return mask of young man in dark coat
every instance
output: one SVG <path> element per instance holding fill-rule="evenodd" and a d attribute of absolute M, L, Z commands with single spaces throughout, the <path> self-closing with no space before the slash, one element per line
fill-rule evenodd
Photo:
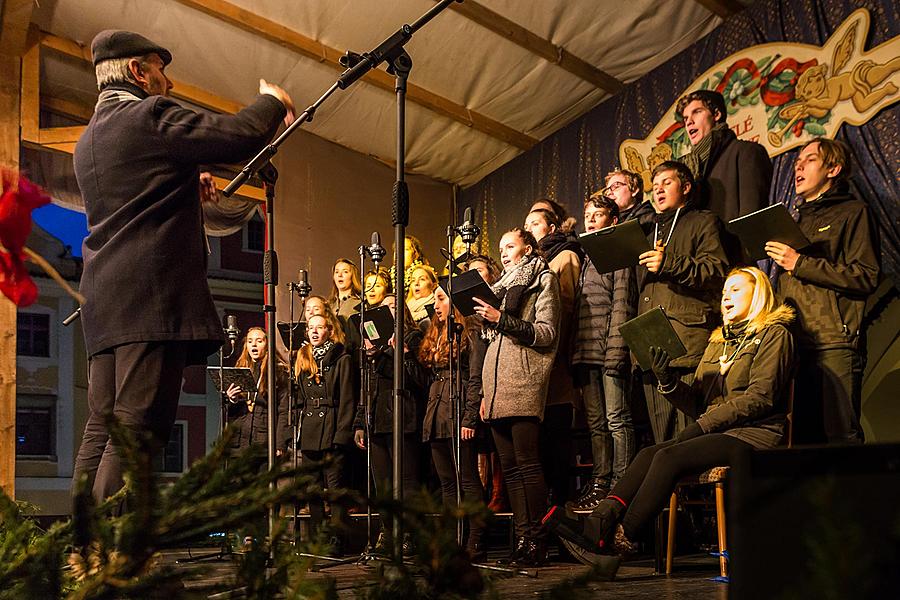
<path fill-rule="evenodd" d="M 638 301 L 634 267 L 599 274 L 588 256 L 581 271 L 572 357 L 576 384 L 581 390 L 591 442 L 593 467 L 591 479 L 576 500 L 568 504 L 573 510 L 591 512 L 624 473 L 634 453 L 635 442 L 629 397 L 629 380 L 631 369 L 628 349 L 619 331 L 619 326 L 634 317 Z M 616 224 L 619 219 L 619 203 L 604 195 L 608 187 L 594 194 L 584 204 L 584 230 L 588 233 Z"/>
<path fill-rule="evenodd" d="M 738 139 L 726 123 L 727 113 L 724 97 L 719 93 L 711 90 L 700 90 L 688 94 L 680 99 L 676 106 L 676 119 L 683 122 L 693 150 L 680 159 L 690 169 L 696 183 L 695 202 L 698 207 L 712 211 L 725 223 L 768 206 L 773 170 L 771 161 L 765 148 L 757 143 Z M 723 231 L 724 240 L 730 257 L 736 260 L 740 255 L 740 243 L 735 237 Z"/>
<path fill-rule="evenodd" d="M 800 197 L 798 225 L 812 245 L 799 251 L 784 244 L 772 241 L 766 244 L 767 253 L 780 267 L 777 283 L 780 298 L 796 308 L 798 318 L 796 336 L 799 354 L 795 393 L 795 442 L 859 443 L 863 439 L 859 424 L 860 390 L 864 361 L 860 346 L 860 330 L 867 297 L 876 289 L 879 278 L 879 263 L 873 239 L 874 232 L 865 203 L 853 196 L 849 188 L 850 163 L 849 150 L 841 142 L 820 138 L 807 143 L 800 151 L 795 164 L 795 190 Z"/>
<path fill-rule="evenodd" d="M 653 170 L 653 192 L 658 213 L 649 239 L 654 249 L 639 256 L 638 279 L 638 315 L 662 306 L 687 351 L 685 355 L 672 361 L 673 370 L 685 383 L 690 384 L 712 331 L 719 323 L 719 300 L 722 286 L 729 264 L 721 238 L 721 221 L 711 212 L 694 208 L 692 195 L 694 183 L 690 172 L 681 162 L 665 161 Z M 653 433 L 656 444 L 670 439 L 688 425 L 688 417 L 668 402 L 658 388 L 656 379 L 649 372 L 644 374 L 644 389 Z"/>
<path fill-rule="evenodd" d="M 84 266 L 80 290 L 87 297 L 81 315 L 89 361 L 88 401 L 90 412 L 74 469 L 74 478 L 93 477 L 93 494 L 99 501 L 122 487 L 121 462 L 109 441 L 104 418 L 111 414 L 132 431 L 151 433 L 153 451 L 166 443 L 175 418 L 184 366 L 203 363 L 222 344 L 222 328 L 206 281 L 207 251 L 200 208 L 201 196 L 216 197 L 208 175 L 201 189 L 200 164 L 244 162 L 256 153 L 271 137 L 292 106 L 286 92 L 261 80 L 259 97 L 237 115 L 219 115 L 185 109 L 166 97 L 172 85 L 163 71 L 172 58 L 170 52 L 136 33 L 109 30 L 99 33 L 91 43 L 100 94 L 95 111 L 74 152 L 75 173 L 84 200 L 89 232 L 83 246 Z"/>

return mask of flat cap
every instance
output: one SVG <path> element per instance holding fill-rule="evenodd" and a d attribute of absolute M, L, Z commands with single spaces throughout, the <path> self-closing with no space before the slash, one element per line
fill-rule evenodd
<path fill-rule="evenodd" d="M 94 66 L 103 60 L 141 56 L 156 52 L 162 60 L 164 65 L 168 65 L 172 59 L 171 52 L 139 34 L 122 30 L 103 30 L 94 37 L 91 47 Z"/>

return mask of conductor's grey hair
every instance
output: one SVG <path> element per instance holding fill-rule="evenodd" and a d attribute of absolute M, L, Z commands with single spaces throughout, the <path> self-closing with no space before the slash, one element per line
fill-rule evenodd
<path fill-rule="evenodd" d="M 131 60 L 138 60 L 143 69 L 149 62 L 149 56 L 133 56 L 135 57 L 118 58 L 110 59 L 99 62 L 95 68 L 98 90 L 110 84 L 127 82 L 138 85 L 138 83 L 129 69 L 128 65 Z"/>

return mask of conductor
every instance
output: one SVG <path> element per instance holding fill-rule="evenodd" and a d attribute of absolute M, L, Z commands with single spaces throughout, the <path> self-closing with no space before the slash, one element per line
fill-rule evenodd
<path fill-rule="evenodd" d="M 206 279 L 207 251 L 200 202 L 218 200 L 210 174 L 201 174 L 199 165 L 243 162 L 257 153 L 274 135 L 280 122 L 293 120 L 292 100 L 284 90 L 260 79 L 259 94 L 251 104 L 233 116 L 186 109 L 167 97 L 172 85 L 164 70 L 173 58 L 169 51 L 137 33 L 108 29 L 95 36 L 91 46 L 100 95 L 93 115 L 76 146 L 73 165 L 87 214 L 88 234 L 83 244 L 84 266 L 80 289 L 86 298 L 81 314 L 89 365 L 88 397 L 89 415 L 74 467 L 75 482 L 86 476 L 98 502 L 119 490 L 123 485 L 121 461 L 109 437 L 105 422 L 110 414 L 129 430 L 151 434 L 151 454 L 165 446 L 175 419 L 184 367 L 201 363 L 223 343 L 222 329 Z"/>

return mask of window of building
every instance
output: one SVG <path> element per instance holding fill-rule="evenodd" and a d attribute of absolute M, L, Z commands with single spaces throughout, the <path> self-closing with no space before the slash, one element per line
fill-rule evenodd
<path fill-rule="evenodd" d="M 17 315 L 17 354 L 23 356 L 50 357 L 50 314 L 23 312 L 19 311 Z"/>
<path fill-rule="evenodd" d="M 265 248 L 265 228 L 263 219 L 256 212 L 251 219 L 245 226 L 245 236 L 244 251 L 263 252 Z"/>
<path fill-rule="evenodd" d="M 168 442 L 163 451 L 154 457 L 154 470 L 159 473 L 176 474 L 184 473 L 186 466 L 187 426 L 187 421 L 177 421 L 174 425 Z"/>
<path fill-rule="evenodd" d="M 39 460 L 56 460 L 56 396 L 19 395 L 17 399 L 16 414 L 16 458 Z"/>

